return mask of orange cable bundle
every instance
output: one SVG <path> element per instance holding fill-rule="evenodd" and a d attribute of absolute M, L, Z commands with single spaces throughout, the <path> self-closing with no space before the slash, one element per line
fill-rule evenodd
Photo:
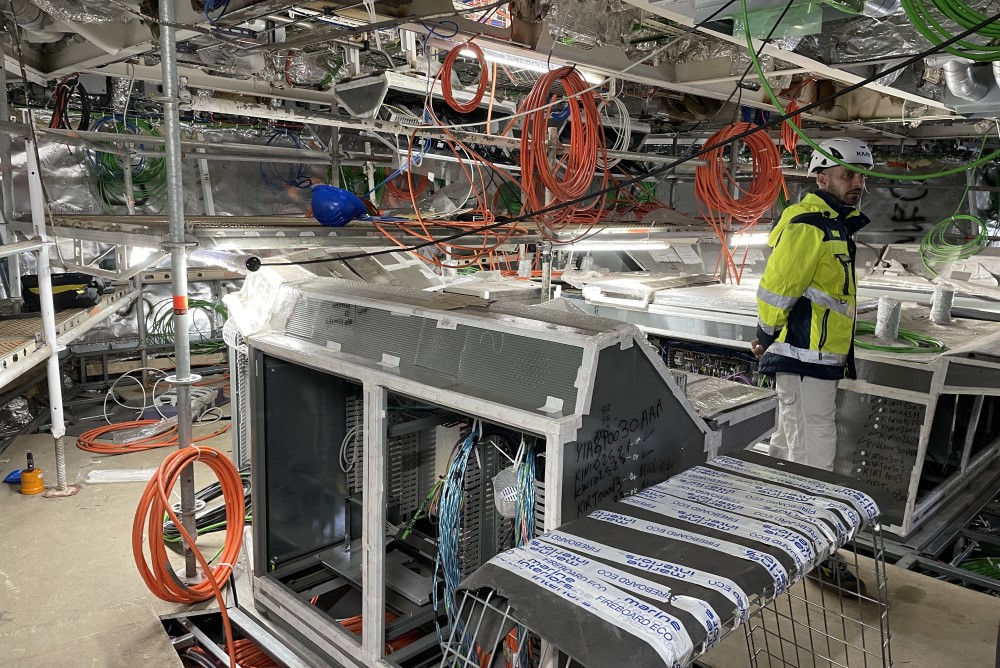
<path fill-rule="evenodd" d="M 152 593 L 166 602 L 193 604 L 215 597 L 221 612 L 231 664 L 236 667 L 235 649 L 225 600 L 221 590 L 231 574 L 241 548 L 245 511 L 243 485 L 239 472 L 229 457 L 213 448 L 190 446 L 175 451 L 166 456 L 144 491 L 134 517 L 131 537 L 134 560 L 142 578 Z M 198 548 L 195 541 L 173 509 L 170 499 L 170 493 L 185 468 L 198 461 L 209 467 L 219 480 L 223 493 L 227 525 L 220 563 L 213 568 Z M 163 523 L 165 513 L 180 533 L 185 545 L 191 546 L 204 578 L 201 582 L 191 585 L 184 584 L 171 566 L 163 536 Z M 147 536 L 149 548 L 149 563 L 143 550 L 143 533 Z"/>
<path fill-rule="evenodd" d="M 696 193 L 703 216 L 711 224 L 722 244 L 720 261 L 725 260 L 726 270 L 738 285 L 743 269 L 738 267 L 728 247 L 726 236 L 729 232 L 750 232 L 758 219 L 774 205 L 784 184 L 779 152 L 769 135 L 762 132 L 754 132 L 740 140 L 749 148 L 752 158 L 752 182 L 746 187 L 741 186 L 736 179 L 737 165 L 726 168 L 725 157 L 731 149 L 728 144 L 707 152 L 703 157 L 707 164 L 696 168 Z M 753 130 L 754 126 L 748 123 L 736 123 L 722 129 L 706 140 L 706 145 L 711 146 L 728 142 L 731 138 Z M 740 230 L 732 230 L 729 226 L 733 219 L 746 223 Z"/>
<path fill-rule="evenodd" d="M 489 83 L 488 66 L 483 52 L 478 45 L 471 41 L 452 48 L 447 54 L 438 74 L 441 81 L 442 95 L 446 103 L 454 110 L 460 113 L 469 113 L 475 111 L 482 101 Z M 481 70 L 478 87 L 471 100 L 466 103 L 461 103 L 454 98 L 452 86 L 452 69 L 456 59 L 466 50 L 472 51 L 479 63 Z"/>
<path fill-rule="evenodd" d="M 390 654 L 403 648 L 422 638 L 424 634 L 422 634 L 417 628 L 404 633 L 393 639 L 386 641 L 385 648 L 386 654 Z M 360 636 L 363 630 L 363 615 L 356 615 L 351 617 L 338 620 L 338 623 L 355 635 Z M 386 611 L 385 616 L 385 621 L 389 622 L 397 618 L 392 612 Z"/>
<path fill-rule="evenodd" d="M 528 111 L 522 125 L 520 143 L 520 163 L 524 190 L 527 196 L 526 208 L 537 211 L 546 207 L 542 191 L 547 190 L 555 202 L 572 200 L 584 196 L 592 189 L 599 156 L 607 163 L 606 144 L 597 106 L 598 98 L 575 67 L 564 67 L 542 74 L 520 108 Z M 570 147 L 554 165 L 549 156 L 548 130 L 553 107 L 542 108 L 549 103 L 555 89 L 560 86 L 568 98 L 570 131 Z M 559 230 L 577 221 L 592 227 L 599 219 L 604 197 L 596 197 L 592 204 L 571 206 L 541 216 L 537 222 L 543 232 Z M 607 171 L 604 170 L 601 189 L 607 185 Z"/>
<path fill-rule="evenodd" d="M 799 158 L 796 150 L 798 138 L 794 128 L 799 126 L 791 116 L 782 121 L 781 130 L 781 138 L 782 144 L 786 151 L 792 154 L 797 166 L 799 163 Z M 786 107 L 786 114 L 791 115 L 799 109 L 798 101 L 792 100 Z"/>
<path fill-rule="evenodd" d="M 252 641 L 248 639 L 238 639 L 233 644 L 233 653 L 238 663 L 241 668 L 278 668 L 278 664 Z"/>
<path fill-rule="evenodd" d="M 424 175 L 411 191 L 409 174 L 406 173 L 388 181 L 386 187 L 389 193 L 398 199 L 408 199 L 412 196 L 417 197 L 421 196 L 427 189 L 430 183 L 428 176 Z M 396 180 L 401 180 L 404 185 L 395 185 Z"/>
<path fill-rule="evenodd" d="M 176 425 L 157 435 L 124 444 L 99 442 L 108 438 L 108 434 L 118 431 L 156 425 L 162 421 L 150 419 L 124 422 L 101 426 L 87 431 L 79 436 L 76 444 L 79 449 L 104 455 L 116 455 L 167 447 L 174 447 L 178 445 L 177 429 Z M 210 434 L 193 439 L 194 443 L 201 442 L 225 433 L 230 429 L 230 425 L 226 425 Z"/>

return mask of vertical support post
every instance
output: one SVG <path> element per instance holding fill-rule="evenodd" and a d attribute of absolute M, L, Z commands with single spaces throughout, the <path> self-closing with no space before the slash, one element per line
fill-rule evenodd
<path fill-rule="evenodd" d="M 548 241 L 544 241 L 540 242 L 541 254 L 542 288 L 542 294 L 541 301 L 545 302 L 551 300 L 552 274 L 552 244 Z"/>
<path fill-rule="evenodd" d="M 979 211 L 976 201 L 976 191 L 972 190 L 975 186 L 976 174 L 976 169 L 968 169 L 966 173 L 967 188 L 969 189 L 968 196 L 968 200 L 969 216 L 978 217 Z M 980 231 L 975 223 L 969 220 L 969 233 L 973 236 L 978 235 Z"/>
<path fill-rule="evenodd" d="M 205 215 L 211 216 L 215 216 L 216 212 L 212 190 L 210 176 L 207 159 L 201 158 L 198 161 L 198 166 L 204 205 Z M 206 153 L 205 148 L 198 148 L 195 152 L 202 153 Z M 198 133 L 198 140 L 204 140 L 203 133 Z"/>
<path fill-rule="evenodd" d="M 126 154 L 123 160 L 123 172 L 125 192 L 126 207 L 130 216 L 136 214 L 134 192 L 131 157 L 132 155 L 132 144 L 125 144 L 124 147 Z"/>
<path fill-rule="evenodd" d="M 370 665 L 375 665 L 383 656 L 385 644 L 385 576 L 384 572 L 387 469 L 386 445 L 387 435 L 387 390 L 382 386 L 366 387 L 364 391 L 364 488 L 362 494 L 364 508 L 362 526 L 362 576 L 363 610 L 362 651 Z"/>
<path fill-rule="evenodd" d="M 331 136 L 328 151 L 331 163 L 331 169 L 332 173 L 330 181 L 331 185 L 337 187 L 341 187 L 340 158 L 340 141 L 339 128 L 333 127 L 331 130 Z"/>
<path fill-rule="evenodd" d="M 171 0 L 159 3 L 161 70 L 167 188 L 167 205 L 169 224 L 169 243 L 165 244 L 171 255 L 173 303 L 173 325 L 176 367 L 175 375 L 166 379 L 177 387 L 178 433 L 178 448 L 190 447 L 192 440 L 192 413 L 189 387 L 199 379 L 191 374 L 187 272 L 187 246 L 185 230 L 179 115 L 179 82 L 177 64 L 174 4 Z M 197 537 L 194 511 L 195 491 L 193 466 L 188 465 L 182 473 L 180 481 L 181 503 L 181 521 L 192 536 Z M 185 577 L 190 581 L 198 577 L 196 560 L 192 550 L 185 544 Z"/>
<path fill-rule="evenodd" d="M 145 302 L 143 293 L 144 287 L 143 282 L 142 271 L 133 278 L 134 285 L 137 293 L 136 307 L 137 330 L 140 353 L 140 359 L 141 365 L 144 369 L 149 366 L 148 357 L 148 340 L 146 324 L 146 315 Z M 148 371 L 144 370 L 142 373 L 143 384 L 146 384 L 148 377 Z"/>
<path fill-rule="evenodd" d="M 11 153 L 11 136 L 7 133 L 0 133 L 0 193 L 2 193 L 2 212 L 4 228 L 3 243 L 11 243 L 15 241 L 11 227 L 14 213 L 14 197 Z M 15 275 L 13 268 L 20 266 L 15 256 L 6 261 L 5 268 L 7 272 L 4 282 L 8 289 L 10 298 L 14 299 L 16 290 L 16 302 L 21 298 L 19 272 Z M 7 91 L 7 75 L 5 67 L 0 67 L 0 121 L 7 122 L 11 121 Z"/>
<path fill-rule="evenodd" d="M 50 417 L 55 448 L 57 487 L 47 492 L 46 496 L 68 496 L 76 493 L 78 486 L 67 486 L 64 439 L 65 433 L 59 353 L 60 349 L 56 332 L 50 262 L 45 220 L 45 202 L 39 166 L 35 150 L 35 144 L 30 138 L 25 141 L 28 171 L 28 180 L 33 230 L 42 243 L 37 255 L 37 270 L 44 340 L 49 347 L 49 356 L 47 362 L 47 377 Z"/>

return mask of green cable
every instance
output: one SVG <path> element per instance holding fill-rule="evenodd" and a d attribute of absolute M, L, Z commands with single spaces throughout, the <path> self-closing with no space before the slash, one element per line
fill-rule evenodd
<path fill-rule="evenodd" d="M 847 163 L 824 150 L 801 130 L 794 121 L 790 125 L 798 137 L 813 149 L 834 162 L 850 171 L 873 177 L 899 181 L 921 181 L 964 172 L 971 168 L 977 167 L 1000 157 L 1000 149 L 984 155 L 966 165 L 947 169 L 939 172 L 924 174 L 893 174 L 871 170 Z M 753 39 L 750 28 L 747 0 L 740 0 L 741 4 L 744 27 L 744 33 L 750 57 L 763 87 L 776 109 L 784 116 L 787 112 L 768 82 L 753 44 Z M 1000 59 L 1000 52 L 996 58 Z"/>
<path fill-rule="evenodd" d="M 128 193 L 125 182 L 124 163 L 121 157 L 111 153 L 86 151 L 85 167 L 98 181 L 97 186 L 103 208 L 108 213 L 115 213 L 114 207 L 125 205 Z M 165 159 L 160 158 L 145 158 L 134 164 L 129 165 L 131 172 L 133 196 L 137 202 L 145 202 L 144 206 L 161 205 L 165 200 L 167 184 Z M 115 134 L 128 134 L 137 136 L 137 143 L 141 143 L 141 136 L 146 135 L 159 137 L 160 135 L 147 120 L 139 118 L 131 119 L 127 122 L 106 117 L 94 124 L 94 129 Z"/>
<path fill-rule="evenodd" d="M 442 484 L 442 480 L 438 480 L 425 497 L 420 507 L 408 523 L 400 539 L 404 540 L 408 537 L 416 523 L 423 515 L 425 510 L 439 488 Z"/>
<path fill-rule="evenodd" d="M 153 343 L 168 345 L 174 342 L 173 317 L 173 308 L 171 299 L 166 299 L 157 303 L 150 311 L 147 317 L 147 330 Z M 206 314 L 211 322 L 213 313 L 221 316 L 224 323 L 228 316 L 228 310 L 224 305 L 200 299 L 189 299 L 188 304 L 190 311 L 201 311 Z M 206 340 L 190 343 L 190 349 L 193 354 L 211 354 L 225 351 L 227 347 L 224 341 L 212 340 Z"/>
<path fill-rule="evenodd" d="M 931 229 L 920 241 L 919 252 L 924 267 L 935 276 L 940 275 L 929 265 L 948 263 L 968 258 L 978 253 L 989 244 L 989 227 L 977 217 L 970 215 L 953 215 L 936 224 Z M 980 231 L 972 238 L 967 240 L 963 243 L 952 243 L 945 237 L 955 222 L 964 221 L 978 225 Z"/>
<path fill-rule="evenodd" d="M 898 338 L 909 343 L 911 345 L 885 345 L 869 343 L 855 337 L 855 345 L 859 348 L 883 352 L 904 353 L 937 353 L 946 351 L 944 343 L 932 337 L 908 330 L 900 329 L 898 333 Z M 867 321 L 857 321 L 855 335 L 873 335 L 875 331 L 875 325 Z"/>
<path fill-rule="evenodd" d="M 972 181 L 968 179 L 965 188 L 953 215 L 935 224 L 920 241 L 919 252 L 924 267 L 935 276 L 939 276 L 938 272 L 930 266 L 933 264 L 948 263 L 968 258 L 978 253 L 989 244 L 989 228 L 981 219 L 975 216 L 958 213 L 967 199 Z M 967 236 L 964 243 L 952 244 L 946 237 L 947 233 L 955 223 L 960 221 L 969 222 L 980 229 L 978 234 L 970 240 Z M 986 144 L 987 135 L 983 136 L 980 148 L 980 154 Z M 964 235 L 959 228 L 959 236 Z"/>
<path fill-rule="evenodd" d="M 938 45 L 952 38 L 953 34 L 938 21 L 923 0 L 903 0 L 902 5 L 907 16 L 918 31 L 931 43 Z M 933 6 L 942 14 L 964 29 L 970 29 L 988 18 L 974 10 L 966 4 L 957 0 L 932 0 Z M 979 62 L 990 62 L 1000 59 L 1000 46 L 993 44 L 978 44 L 962 39 L 950 46 L 944 47 L 944 51 L 956 56 Z M 977 34 L 994 43 L 1000 37 L 1000 25 L 993 24 L 980 29 Z"/>

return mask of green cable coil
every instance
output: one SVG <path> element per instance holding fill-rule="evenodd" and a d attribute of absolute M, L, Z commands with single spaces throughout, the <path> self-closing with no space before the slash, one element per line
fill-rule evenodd
<path fill-rule="evenodd" d="M 146 325 L 149 338 L 152 343 L 164 345 L 172 344 L 174 340 L 173 307 L 171 298 L 159 302 L 152 307 L 147 317 Z M 228 310 L 224 305 L 198 299 L 188 299 L 188 306 L 193 318 L 194 314 L 199 311 L 205 314 L 210 321 L 214 322 L 213 318 L 217 315 L 221 316 L 223 324 L 228 317 Z M 202 341 L 191 341 L 190 348 L 191 354 L 211 354 L 225 351 L 227 347 L 226 342 L 219 340 L 212 340 L 205 337 Z"/>
<path fill-rule="evenodd" d="M 977 159 L 963 165 L 932 173 L 916 174 L 895 174 L 866 169 L 848 163 L 824 150 L 801 130 L 795 122 L 790 125 L 798 137 L 802 139 L 809 147 L 850 171 L 873 177 L 899 181 L 919 181 L 962 173 L 985 164 L 1000 157 L 1000 149 L 981 155 Z M 781 102 L 768 81 L 755 49 L 750 28 L 749 13 L 746 0 L 741 0 L 744 35 L 751 60 L 762 86 L 771 102 L 783 117 L 786 113 L 786 108 Z M 995 59 L 1000 59 L 1000 45 L 998 48 Z M 939 3 L 945 0 L 934 0 Z"/>
<path fill-rule="evenodd" d="M 115 214 L 115 207 L 127 206 L 127 192 L 124 167 L 124 158 L 115 154 L 86 150 L 84 163 L 87 169 L 96 180 L 99 198 L 106 213 Z M 158 211 L 162 208 L 167 190 L 166 163 L 163 158 L 140 157 L 130 160 L 133 199 L 137 207 L 148 207 Z M 111 115 L 97 120 L 91 131 L 136 135 L 136 145 L 143 150 L 157 150 L 141 146 L 142 135 L 160 137 L 159 132 L 146 120 L 139 118 L 125 120 Z"/>
<path fill-rule="evenodd" d="M 938 273 L 931 265 L 947 263 L 968 258 L 975 255 L 989 244 L 989 229 L 985 223 L 977 217 L 970 215 L 956 214 L 945 219 L 936 224 L 921 240 L 919 247 L 920 257 L 926 269 L 937 277 Z M 963 243 L 953 243 L 948 240 L 948 232 L 956 223 L 962 221 L 972 223 L 978 227 L 978 232 L 973 238 L 967 238 Z"/>
<path fill-rule="evenodd" d="M 1000 46 L 995 43 L 1000 37 L 1000 24 L 992 24 L 979 30 L 976 34 L 986 39 L 988 43 L 977 43 L 960 40 L 942 50 L 956 56 L 979 62 L 990 62 L 1000 59 Z M 953 37 L 953 33 L 940 22 L 924 0 L 903 0 L 902 5 L 907 16 L 917 30 L 933 44 L 938 45 Z M 967 4 L 958 0 L 931 0 L 931 4 L 941 14 L 965 30 L 970 29 L 987 19 L 986 16 L 973 9 Z"/>
<path fill-rule="evenodd" d="M 898 337 L 910 345 L 884 345 L 871 343 L 855 338 L 855 344 L 858 348 L 877 351 L 909 354 L 910 353 L 938 353 L 946 350 L 944 343 L 932 337 L 901 328 L 898 333 Z M 874 335 L 875 331 L 874 323 L 863 321 L 857 321 L 855 335 Z"/>

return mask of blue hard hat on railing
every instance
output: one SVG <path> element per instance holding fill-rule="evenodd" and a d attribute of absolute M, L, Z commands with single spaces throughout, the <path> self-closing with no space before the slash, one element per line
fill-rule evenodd
<path fill-rule="evenodd" d="M 362 200 L 353 193 L 343 189 L 328 185 L 317 185 L 312 188 L 311 197 L 312 215 L 324 226 L 338 227 L 343 226 L 356 218 L 367 214 L 368 210 Z"/>

